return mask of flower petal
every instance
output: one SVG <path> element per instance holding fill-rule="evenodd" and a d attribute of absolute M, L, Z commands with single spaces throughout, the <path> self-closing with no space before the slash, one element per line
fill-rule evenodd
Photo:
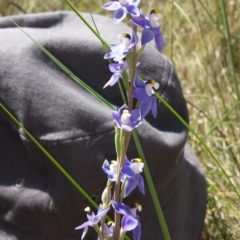
<path fill-rule="evenodd" d="M 145 89 L 138 87 L 140 88 L 135 88 L 133 92 L 133 95 L 132 96 L 136 99 L 141 101 L 145 101 L 148 100 L 148 97 L 145 91 Z"/>
<path fill-rule="evenodd" d="M 133 17 L 131 20 L 131 22 L 139 27 L 144 28 L 150 28 L 151 26 L 148 18 L 147 18 L 143 15 L 142 15 L 138 17 Z"/>
<path fill-rule="evenodd" d="M 133 234 L 134 240 L 140 240 L 141 236 L 141 224 L 138 220 L 138 224 L 133 230 Z"/>
<path fill-rule="evenodd" d="M 126 16 L 127 12 L 122 9 L 124 8 L 120 8 L 116 10 L 114 14 L 114 18 L 117 24 L 119 22 Z"/>
<path fill-rule="evenodd" d="M 110 79 L 104 86 L 103 88 L 106 88 L 108 86 L 112 86 L 118 81 L 121 76 L 121 74 L 119 73 L 114 73 Z"/>
<path fill-rule="evenodd" d="M 87 221 L 85 222 L 79 226 L 74 229 L 77 230 L 84 228 L 90 224 L 90 221 Z"/>
<path fill-rule="evenodd" d="M 140 2 L 140 0 L 129 0 L 129 1 L 130 4 L 134 4 L 136 7 Z"/>
<path fill-rule="evenodd" d="M 128 177 L 134 177 L 135 175 L 131 168 L 128 166 L 122 166 L 120 171 L 121 171 L 122 174 Z"/>
<path fill-rule="evenodd" d="M 102 216 L 103 216 L 108 212 L 110 208 L 104 209 L 101 208 L 101 206 L 99 206 L 97 215 L 93 218 L 91 222 L 93 226 L 94 225 L 96 224 L 101 220 Z"/>
<path fill-rule="evenodd" d="M 142 83 L 139 79 L 137 74 L 135 74 L 134 81 L 134 86 L 135 88 L 140 87 L 144 88 L 142 87 L 144 87 L 144 83 Z"/>
<path fill-rule="evenodd" d="M 112 117 L 116 122 L 119 128 L 121 125 L 121 117 L 118 111 L 112 111 Z"/>
<path fill-rule="evenodd" d="M 121 6 L 120 2 L 116 1 L 112 1 L 112 2 L 107 3 L 102 6 L 103 9 L 108 10 L 116 10 L 120 8 L 121 8 Z"/>
<path fill-rule="evenodd" d="M 88 229 L 88 226 L 86 226 L 83 231 L 81 238 L 81 240 L 84 238 L 87 233 Z"/>
<path fill-rule="evenodd" d="M 124 164 L 124 165 L 128 166 L 132 163 L 127 159 L 129 158 L 125 157 Z"/>
<path fill-rule="evenodd" d="M 141 44 L 142 45 L 144 45 L 152 40 L 153 40 L 153 39 L 155 35 L 154 30 L 151 28 L 145 28 L 142 33 Z"/>
<path fill-rule="evenodd" d="M 165 40 L 160 30 L 160 29 L 159 27 L 159 32 L 155 34 L 155 41 L 158 51 L 159 51 L 161 52 L 165 43 Z"/>
<path fill-rule="evenodd" d="M 140 15 L 140 11 L 139 10 L 136 6 L 131 4 L 128 4 L 124 7 L 126 7 L 126 10 L 130 15 L 135 16 L 139 16 Z"/>
<path fill-rule="evenodd" d="M 136 177 L 137 179 L 137 183 L 140 191 L 144 194 L 145 194 L 144 182 L 143 178 L 139 173 Z"/>
<path fill-rule="evenodd" d="M 141 118 L 143 118 L 147 115 L 151 108 L 151 101 L 145 101 L 141 102 L 140 106 Z"/>
<path fill-rule="evenodd" d="M 133 178 L 128 178 L 125 183 L 124 190 L 124 197 L 126 197 L 135 189 L 138 184 L 136 179 L 135 177 Z"/>
<path fill-rule="evenodd" d="M 110 170 L 110 166 L 107 160 L 105 160 L 103 164 L 102 169 L 108 176 L 109 180 L 114 181 L 116 180 L 116 177 L 114 173 Z"/>
<path fill-rule="evenodd" d="M 116 56 L 116 52 L 110 52 L 104 55 L 104 59 L 108 59 L 113 58 Z"/>
<path fill-rule="evenodd" d="M 128 206 L 122 203 L 118 203 L 112 200 L 111 202 L 114 209 L 119 213 L 124 215 L 128 215 L 131 214 L 130 209 Z"/>
<path fill-rule="evenodd" d="M 154 96 L 152 96 L 151 103 L 151 111 L 154 118 L 156 118 L 157 114 L 157 107 L 156 100 Z"/>
<path fill-rule="evenodd" d="M 133 230 L 138 224 L 138 221 L 130 215 L 126 215 L 122 218 L 121 225 L 122 228 L 125 232 Z"/>
<path fill-rule="evenodd" d="M 109 64 L 109 70 L 113 73 L 119 72 L 123 71 L 126 64 L 124 63 L 111 63 L 113 64 Z"/>

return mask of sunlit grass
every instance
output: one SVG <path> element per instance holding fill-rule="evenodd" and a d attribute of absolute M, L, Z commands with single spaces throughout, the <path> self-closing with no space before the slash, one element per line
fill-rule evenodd
<path fill-rule="evenodd" d="M 223 6 L 220 0 L 180 0 L 176 1 L 142 0 L 141 5 L 145 12 L 158 7 L 165 17 L 161 22 L 163 32 L 168 42 L 163 52 L 174 64 L 181 82 L 184 94 L 187 100 L 190 113 L 190 125 L 200 138 L 205 138 L 204 142 L 216 157 L 230 178 L 235 187 L 240 191 L 240 142 L 239 138 L 240 132 L 240 105 L 236 106 L 231 112 L 227 114 L 238 101 L 238 90 L 240 78 L 240 23 L 239 19 L 240 13 L 240 0 L 225 1 L 226 9 L 226 15 L 224 15 Z M 190 134 L 189 139 L 198 156 L 205 171 L 208 187 L 208 207 L 206 219 L 206 225 L 211 239 L 235 240 L 240 239 L 240 208 L 239 199 L 228 181 L 214 161 L 198 142 L 195 136 Z M 27 1 L 17 0 L 17 4 L 30 13 L 46 11 L 70 10 L 64 1 L 56 0 L 50 1 L 42 0 L 41 4 L 34 0 Z M 101 9 L 101 5 L 107 1 L 80 1 L 72 0 L 73 5 L 81 11 L 89 11 L 106 15 Z M 23 13 L 18 9 L 4 0 L 0 0 L 0 12 L 1 16 Z M 230 40 L 227 34 L 226 27 L 226 20 L 229 26 Z"/>

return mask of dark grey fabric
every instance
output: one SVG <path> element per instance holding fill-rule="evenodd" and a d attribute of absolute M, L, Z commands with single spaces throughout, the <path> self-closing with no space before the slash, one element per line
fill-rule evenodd
<path fill-rule="evenodd" d="M 108 69 L 108 61 L 103 59 L 104 52 L 101 43 L 73 13 L 65 12 L 48 13 L 0 18 L 0 100 L 60 163 L 89 194 L 100 197 L 106 183 L 106 176 L 100 169 L 105 158 L 111 160 L 115 158 L 114 145 L 114 130 L 110 111 L 106 106 L 77 84 L 42 52 L 19 29 L 14 26 L 10 19 L 14 20 L 36 40 L 48 50 L 74 73 L 118 108 L 122 103 L 117 85 L 103 90 L 104 84 L 108 81 L 111 75 Z M 72 240 L 81 238 L 82 230 L 74 231 L 75 227 L 87 220 L 83 210 L 88 204 L 82 196 L 28 138 L 24 133 L 1 109 L 0 111 L 0 240 L 21 240 L 36 239 L 42 240 L 67 239 Z M 158 114 L 156 120 L 149 115 L 138 129 L 140 138 L 153 179 L 169 228 L 172 240 L 197 240 L 200 234 L 205 213 L 206 201 L 206 189 L 204 177 L 196 157 L 186 142 L 188 133 L 186 129 L 180 122 L 162 103 L 158 103 Z M 159 92 L 180 115 L 188 122 L 188 112 L 176 72 L 170 61 L 156 50 L 153 44 L 149 44 L 140 60 L 139 73 L 146 79 L 155 78 L 160 84 Z M 142 204 L 144 210 L 140 213 L 142 225 L 142 239 L 163 239 L 149 191 L 146 184 L 146 195 L 142 196 L 137 189 L 126 202 L 136 201 Z M 118 34 L 125 32 L 131 33 L 130 29 L 121 23 L 116 25 L 113 20 L 105 17 L 93 15 L 101 35 L 109 42 L 116 42 Z M 130 159 L 138 156 L 134 143 L 132 141 L 127 155 Z M 90 232 L 85 239 L 96 239 Z M 89 14 L 84 14 L 88 21 L 92 21 Z M 23 187 L 16 186 L 24 180 Z"/>

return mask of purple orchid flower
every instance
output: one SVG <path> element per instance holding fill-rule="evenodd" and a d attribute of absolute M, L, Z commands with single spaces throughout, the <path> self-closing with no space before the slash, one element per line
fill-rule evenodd
<path fill-rule="evenodd" d="M 144 118 L 148 113 L 151 109 L 151 111 L 153 115 L 155 119 L 157 114 L 157 110 L 156 97 L 155 99 L 154 94 L 153 87 L 156 91 L 159 87 L 159 83 L 152 79 L 152 80 L 141 82 L 138 77 L 139 76 L 135 75 L 134 84 L 135 88 L 133 92 L 133 97 L 140 101 L 141 101 L 140 108 L 141 117 Z"/>
<path fill-rule="evenodd" d="M 137 43 L 138 39 L 136 34 L 133 30 L 132 38 L 129 34 L 125 33 L 122 33 L 124 34 L 118 36 L 119 39 L 119 43 L 115 44 L 110 44 L 110 46 L 111 52 L 108 53 L 104 55 L 104 59 L 109 59 L 113 58 L 114 61 L 118 62 L 124 58 L 125 58 L 127 54 Z"/>
<path fill-rule="evenodd" d="M 105 84 L 103 88 L 106 88 L 108 86 L 112 86 L 120 79 L 122 72 L 123 72 L 128 69 L 128 65 L 127 61 L 121 60 L 120 59 L 119 63 L 115 63 L 109 64 L 109 69 L 113 74 L 109 81 Z"/>
<path fill-rule="evenodd" d="M 130 131 L 137 127 L 142 123 L 142 119 L 140 114 L 140 110 L 139 109 L 135 109 L 129 112 L 128 106 L 124 105 L 117 111 L 112 111 L 112 117 L 117 126 L 117 127 L 129 132 Z"/>
<path fill-rule="evenodd" d="M 115 225 L 114 222 L 110 221 L 110 222 L 107 223 L 109 224 L 105 224 L 104 222 L 104 236 L 107 237 L 112 237 L 113 236 L 114 228 Z"/>
<path fill-rule="evenodd" d="M 90 226 L 93 227 L 95 224 L 96 226 L 101 219 L 102 217 L 103 216 L 108 212 L 110 208 L 104 209 L 103 209 L 100 204 L 99 208 L 98 206 L 98 211 L 96 216 L 92 211 L 91 213 L 90 208 L 86 208 L 85 211 L 90 212 L 90 214 L 87 214 L 88 221 L 79 226 L 74 229 L 77 230 L 84 228 L 83 233 L 81 238 L 82 240 L 85 236 L 88 230 L 89 225 Z"/>
<path fill-rule="evenodd" d="M 165 43 L 165 40 L 162 34 L 161 29 L 161 28 L 158 22 L 159 18 L 158 19 L 157 14 L 159 14 L 159 10 L 155 9 L 151 11 L 150 14 L 149 18 L 148 18 L 141 12 L 139 17 L 133 17 L 130 21 L 139 27 L 144 28 L 143 33 L 142 31 L 141 45 L 145 45 L 146 44 L 154 39 L 158 50 L 161 52 Z"/>
<path fill-rule="evenodd" d="M 114 181 L 116 181 L 117 175 L 117 161 L 111 161 L 111 164 L 108 164 L 110 163 L 106 160 L 105 160 L 102 167 L 103 171 L 107 174 L 109 180 Z"/>
<path fill-rule="evenodd" d="M 135 158 L 137 159 L 132 159 L 131 162 L 125 156 L 125 161 L 123 166 L 121 168 L 121 173 L 122 173 L 124 178 L 126 178 L 125 184 L 124 187 L 124 197 L 126 197 L 138 186 L 140 190 L 143 194 L 145 194 L 144 183 L 143 178 L 140 173 L 141 173 L 144 166 L 144 165 L 141 160 L 142 159 Z"/>
<path fill-rule="evenodd" d="M 111 0 L 111 2 L 109 2 L 103 5 L 102 8 L 107 10 L 111 10 L 115 11 L 114 16 L 116 23 L 122 21 L 120 20 L 124 19 L 127 14 L 129 14 L 132 16 L 139 16 L 140 14 L 139 10 L 137 7 L 138 3 L 139 5 L 140 0 Z"/>
<path fill-rule="evenodd" d="M 113 208 L 119 213 L 123 215 L 124 215 L 121 222 L 121 227 L 123 230 L 125 232 L 133 230 L 133 234 L 134 240 L 140 240 L 141 234 L 141 224 L 139 218 L 139 217 L 136 212 L 136 211 L 140 209 L 139 207 L 134 208 L 130 208 L 130 207 L 122 203 L 118 203 L 114 201 L 111 201 L 112 203 Z"/>

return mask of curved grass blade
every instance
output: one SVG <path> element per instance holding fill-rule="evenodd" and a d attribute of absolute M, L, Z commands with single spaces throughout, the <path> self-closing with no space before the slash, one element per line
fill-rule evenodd
<path fill-rule="evenodd" d="M 143 160 L 144 164 L 144 169 L 145 177 L 146 177 L 149 188 L 153 201 L 157 214 L 160 224 L 164 237 L 165 240 L 171 240 L 170 234 L 167 226 L 163 212 L 160 204 L 158 198 L 154 184 L 152 180 L 151 176 L 144 153 L 141 146 L 136 130 L 133 130 L 133 136 L 138 152 L 141 159 Z"/>

